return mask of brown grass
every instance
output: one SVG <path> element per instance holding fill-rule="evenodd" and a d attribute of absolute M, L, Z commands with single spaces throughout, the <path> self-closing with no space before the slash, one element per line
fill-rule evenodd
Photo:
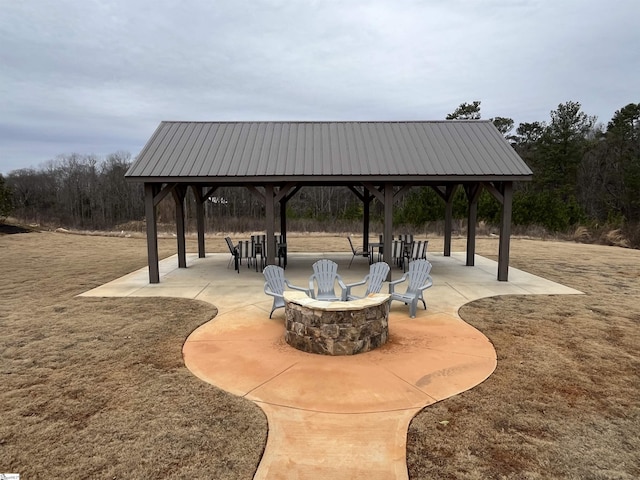
<path fill-rule="evenodd" d="M 519 296 L 484 299 L 464 306 L 459 313 L 463 318 L 486 334 L 494 344 L 498 355 L 498 368 L 488 380 L 476 388 L 427 408 L 414 419 L 409 429 L 408 464 L 412 478 L 473 479 L 497 478 L 530 479 L 562 478 L 581 479 L 640 479 L 640 292 L 640 252 L 608 247 L 565 243 L 515 240 L 512 247 L 511 265 L 583 291 L 585 296 Z"/>
<path fill-rule="evenodd" d="M 75 295 L 146 265 L 145 239 L 69 235 L 45 232 L 0 236 L 0 414 L 0 472 L 20 472 L 26 478 L 252 478 L 266 441 L 267 424 L 258 407 L 197 380 L 182 364 L 181 345 L 190 332 L 216 314 L 210 305 L 179 299 L 113 299 L 75 298 Z M 550 478 L 623 479 L 640 477 L 640 267 L 640 251 L 612 247 L 518 239 L 512 242 L 512 265 L 587 292 L 584 296 L 531 296 L 486 298 L 463 307 L 460 315 L 487 335 L 495 345 L 499 358 L 497 371 L 479 387 L 424 409 L 413 421 L 408 432 L 408 465 L 411 478 L 478 479 L 535 479 Z M 346 250 L 344 237 L 313 235 L 290 237 L 291 251 Z M 497 239 L 478 239 L 477 253 L 496 258 Z M 160 239 L 161 255 L 175 254 L 175 240 Z M 226 251 L 222 239 L 210 239 L 207 251 Z M 430 240 L 431 251 L 442 250 L 442 239 Z M 455 240 L 454 250 L 464 249 L 464 242 Z M 188 250 L 196 250 L 191 238 Z"/>
<path fill-rule="evenodd" d="M 180 347 L 190 332 L 217 313 L 209 304 L 175 299 L 101 299 L 73 298 L 78 294 L 145 265 L 145 240 L 96 237 L 47 233 L 0 236 L 0 298 L 0 406 L 0 472 L 20 472 L 24 478 L 252 478 L 266 441 L 267 423 L 260 409 L 250 402 L 225 393 L 195 378 L 183 365 Z M 175 241 L 160 240 L 160 250 L 164 255 L 175 252 Z"/>

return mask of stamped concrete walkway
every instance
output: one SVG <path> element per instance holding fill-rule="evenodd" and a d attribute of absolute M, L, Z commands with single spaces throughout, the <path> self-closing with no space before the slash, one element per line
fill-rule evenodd
<path fill-rule="evenodd" d="M 469 389 L 486 379 L 496 368 L 496 351 L 483 334 L 460 319 L 456 313 L 463 304 L 482 297 L 511 294 L 576 294 L 580 292 L 512 268 L 507 283 L 496 281 L 497 264 L 477 255 L 474 267 L 465 267 L 465 253 L 454 254 L 450 257 L 429 253 L 435 285 L 425 293 L 429 310 L 419 310 L 416 319 L 408 318 L 408 308 L 398 302 L 392 302 L 389 325 L 390 337 L 386 345 L 373 351 L 353 356 L 329 357 L 303 353 L 287 345 L 283 338 L 283 309 L 277 310 L 270 321 L 271 298 L 263 294 L 263 275 L 243 266 L 239 275 L 226 267 L 229 254 L 212 254 L 203 259 L 188 255 L 188 269 L 178 269 L 176 256 L 160 262 L 161 284 L 149 285 L 146 267 L 84 294 L 88 296 L 168 296 L 197 299 L 212 303 L 220 310 L 215 318 L 194 331 L 183 345 L 185 365 L 202 380 L 258 403 L 267 416 L 269 425 L 267 446 L 254 479 L 407 479 L 406 438 L 408 425 L 415 414 L 426 406 Z M 347 283 L 361 279 L 368 271 L 366 260 L 355 260 L 351 269 L 346 269 L 351 256 L 339 253 L 291 254 L 286 276 L 295 284 L 304 285 L 311 271 L 311 264 L 319 258 L 331 258 L 340 264 L 339 271 Z M 402 274 L 393 269 L 394 280 Z"/>

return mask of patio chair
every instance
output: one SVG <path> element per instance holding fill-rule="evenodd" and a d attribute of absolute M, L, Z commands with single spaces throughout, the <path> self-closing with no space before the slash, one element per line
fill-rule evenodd
<path fill-rule="evenodd" d="M 410 261 L 421 259 L 426 259 L 426 255 L 428 243 L 428 241 L 415 241 L 412 246 L 410 257 Z"/>
<path fill-rule="evenodd" d="M 390 268 L 388 264 L 384 262 L 378 262 L 370 265 L 369 275 L 368 273 L 362 281 L 357 282 L 346 285 L 346 288 L 343 292 L 343 301 L 349 301 L 358 299 L 364 297 L 359 297 L 351 294 L 351 289 L 356 286 L 363 285 L 368 282 L 368 285 L 364 295 L 365 297 L 373 293 L 379 293 L 382 287 L 382 284 L 387 278 Z"/>
<path fill-rule="evenodd" d="M 229 261 L 227 267 L 228 269 L 232 259 L 234 262 L 234 268 L 239 274 L 239 259 L 240 255 L 239 254 L 238 247 L 233 245 L 233 243 L 230 237 L 224 237 L 232 257 Z"/>
<path fill-rule="evenodd" d="M 402 235 L 398 235 L 398 239 L 406 244 L 412 244 L 414 241 L 413 234 L 400 234 Z"/>
<path fill-rule="evenodd" d="M 269 265 L 264 268 L 263 273 L 266 281 L 264 287 L 265 294 L 273 297 L 273 303 L 269 318 L 271 318 L 274 311 L 279 308 L 283 308 L 285 305 L 283 294 L 286 287 L 291 288 L 289 289 L 302 291 L 309 295 L 308 289 L 292 285 L 284 276 L 284 270 L 282 267 L 274 265 Z"/>
<path fill-rule="evenodd" d="M 240 241 L 237 247 L 239 258 L 239 264 L 242 265 L 242 261 L 245 260 L 249 269 L 252 265 L 252 261 L 253 263 L 254 256 L 252 252 L 252 243 L 248 240 L 243 240 L 245 241 Z"/>
<path fill-rule="evenodd" d="M 337 272 L 338 264 L 328 259 L 320 259 L 312 265 L 314 273 L 309 278 L 309 288 L 308 293 L 313 299 L 328 301 L 340 301 L 343 297 L 343 293 L 346 287 L 341 277 Z M 336 282 L 341 289 L 340 295 L 336 295 L 335 288 Z"/>
<path fill-rule="evenodd" d="M 264 268 L 265 264 L 266 252 L 266 235 L 251 235 L 252 252 L 252 256 L 255 263 L 256 273 L 258 270 L 258 265 L 260 265 L 260 268 Z M 260 258 L 260 263 L 258 263 L 258 255 Z"/>
<path fill-rule="evenodd" d="M 392 261 L 399 267 L 403 267 L 405 258 L 404 253 L 404 243 L 399 240 L 393 240 L 392 245 Z"/>
<path fill-rule="evenodd" d="M 418 300 L 422 302 L 426 311 L 427 306 L 423 296 L 423 291 L 432 286 L 433 282 L 430 273 L 432 266 L 426 259 L 419 259 L 409 263 L 409 270 L 400 279 L 389 283 L 389 292 L 391 295 L 391 301 L 396 300 L 410 305 L 410 317 L 415 319 Z M 405 293 L 400 293 L 395 291 L 395 287 L 399 284 L 408 280 L 408 284 Z"/>
<path fill-rule="evenodd" d="M 287 265 L 287 246 L 284 235 L 279 234 L 275 235 L 276 256 L 278 259 L 278 265 L 286 269 Z"/>
<path fill-rule="evenodd" d="M 403 257 L 401 263 L 400 261 L 404 273 L 407 267 L 410 262 L 419 259 L 426 259 L 426 253 L 428 241 L 411 241 L 411 243 L 407 243 L 403 241 Z"/>
<path fill-rule="evenodd" d="M 360 256 L 368 258 L 370 261 L 371 257 L 370 258 L 371 253 L 367 250 L 366 250 L 359 248 L 354 247 L 352 240 L 350 236 L 346 236 L 349 242 L 352 253 L 352 257 L 348 267 L 350 269 L 351 263 L 352 265 L 353 260 L 356 256 Z"/>

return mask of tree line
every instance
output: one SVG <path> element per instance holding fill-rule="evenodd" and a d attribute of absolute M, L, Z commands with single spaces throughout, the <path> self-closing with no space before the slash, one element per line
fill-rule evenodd
<path fill-rule="evenodd" d="M 621 230 L 632 246 L 640 247 L 640 104 L 631 103 L 617 110 L 606 126 L 582 111 L 580 103 L 569 100 L 550 112 L 550 120 L 520 124 L 513 133 L 514 123 L 510 118 L 498 117 L 491 120 L 533 171 L 533 181 L 516 183 L 514 191 L 513 225 L 540 226 L 551 232 L 566 232 L 578 226 L 584 226 L 595 231 Z M 411 192 L 397 213 L 397 222 L 418 224 L 439 219 L 444 215 L 444 207 L 434 192 L 429 189 L 418 189 Z M 500 208 L 488 192 L 483 192 L 479 201 L 478 218 L 492 225 L 499 222 Z M 480 119 L 480 101 L 461 104 L 447 119 Z M 463 192 L 458 192 L 454 205 L 454 217 L 464 218 L 467 206 Z"/>
<path fill-rule="evenodd" d="M 62 155 L 38 169 L 30 168 L 11 171 L 4 180 L 0 175 L 0 197 L 6 198 L 4 211 L 0 209 L 0 217 L 11 214 L 23 222 L 86 229 L 105 229 L 133 219 L 139 219 L 144 216 L 143 185 L 126 182 L 124 175 L 131 163 L 131 155 L 126 152 L 116 152 L 102 159 L 94 155 L 82 155 L 78 154 Z"/>
<path fill-rule="evenodd" d="M 595 229 L 601 228 L 620 229 L 634 246 L 640 246 L 640 104 L 631 103 L 619 109 L 606 125 L 582 111 L 580 102 L 567 101 L 551 111 L 549 120 L 521 124 L 514 130 L 514 121 L 506 116 L 490 119 L 533 171 L 533 181 L 516 183 L 514 194 L 513 225 L 541 226 L 551 232 L 565 232 L 580 225 Z M 132 222 L 140 222 L 144 217 L 144 200 L 142 184 L 126 182 L 124 174 L 132 162 L 128 152 L 116 152 L 103 158 L 78 154 L 62 155 L 38 169 L 29 168 L 12 171 L 5 177 L 0 176 L 0 219 L 10 214 L 27 223 L 51 224 L 80 229 L 111 229 Z M 345 187 L 326 186 L 301 189 L 287 204 L 287 217 L 294 222 L 307 220 L 319 224 L 332 225 L 358 222 L 362 215 L 362 203 Z M 264 206 L 249 190 L 242 188 L 219 188 L 206 203 L 207 216 L 213 229 L 260 229 Z M 394 208 L 394 224 L 415 227 L 441 220 L 444 215 L 444 203 L 431 188 L 413 188 Z M 478 209 L 479 220 L 492 224 L 499 223 L 500 207 L 487 191 L 482 193 Z M 460 104 L 446 119 L 481 119 L 481 101 Z M 159 222 L 173 223 L 173 201 L 170 197 L 159 204 Z M 463 191 L 459 188 L 454 205 L 454 217 L 466 218 L 467 203 Z M 190 192 L 187 199 L 187 217 L 194 217 L 195 201 Z M 382 220 L 382 208 L 374 203 L 371 214 L 373 222 Z"/>

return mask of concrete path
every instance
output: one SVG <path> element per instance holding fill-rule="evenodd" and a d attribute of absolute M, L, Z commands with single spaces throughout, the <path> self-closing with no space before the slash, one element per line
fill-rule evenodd
<path fill-rule="evenodd" d="M 271 298 L 263 293 L 264 276 L 243 266 L 239 275 L 226 267 L 229 254 L 212 254 L 203 259 L 188 255 L 188 269 L 178 269 L 176 256 L 160 262 L 161 284 L 149 285 L 146 267 L 84 294 L 88 296 L 168 296 L 198 299 L 212 303 L 220 310 L 215 318 L 194 331 L 183 345 L 185 365 L 198 377 L 225 390 L 256 402 L 267 415 L 269 426 L 267 446 L 254 479 L 407 479 L 406 436 L 409 423 L 415 414 L 426 406 L 469 389 L 486 379 L 496 368 L 496 352 L 486 337 L 458 317 L 457 310 L 465 303 L 482 297 L 510 294 L 576 294 L 580 292 L 512 268 L 507 283 L 496 281 L 497 263 L 476 255 L 476 267 L 466 267 L 464 252 L 447 257 L 430 253 L 434 286 L 426 292 L 428 311 L 419 309 L 416 319 L 408 318 L 408 307 L 398 302 L 392 302 L 389 324 L 389 342 L 378 349 L 354 356 L 330 357 L 308 354 L 294 349 L 284 342 L 283 309 L 277 310 L 270 321 Z M 351 256 L 340 253 L 290 254 L 287 276 L 294 284 L 305 285 L 313 262 L 322 256 L 340 263 L 339 271 L 347 283 L 359 280 L 369 271 L 367 261 L 356 259 L 351 269 L 346 269 Z M 403 273 L 393 268 L 394 280 Z"/>

